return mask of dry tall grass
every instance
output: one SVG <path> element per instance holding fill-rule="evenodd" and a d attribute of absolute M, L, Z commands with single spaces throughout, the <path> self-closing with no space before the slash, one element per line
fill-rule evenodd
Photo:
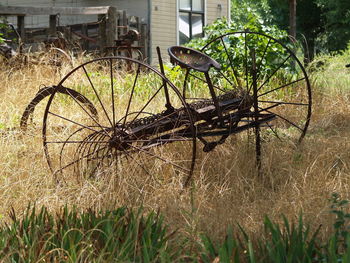
<path fill-rule="evenodd" d="M 179 178 L 168 178 L 166 185 L 147 177 L 135 178 L 131 173 L 117 178 L 112 175 L 101 180 L 70 181 L 62 185 L 55 183 L 45 160 L 42 147 L 40 127 L 31 129 L 26 134 L 17 129 L 20 117 L 27 104 L 41 85 L 51 85 L 57 83 L 72 66 L 64 65 L 59 67 L 41 64 L 34 65 L 28 64 L 14 69 L 1 64 L 0 81 L 0 129 L 1 133 L 0 156 L 0 213 L 2 220 L 6 220 L 8 211 L 12 207 L 20 214 L 30 201 L 38 206 L 45 205 L 52 210 L 59 210 L 64 204 L 75 205 L 80 208 L 94 207 L 98 209 L 107 209 L 122 206 L 137 207 L 141 205 L 150 209 L 160 209 L 165 216 L 166 221 L 174 228 L 196 240 L 199 233 L 205 232 L 216 238 L 222 238 L 229 224 L 240 224 L 252 233 L 262 231 L 262 220 L 265 214 L 276 220 L 283 213 L 291 220 L 296 219 L 302 210 L 306 220 L 316 228 L 322 223 L 323 234 L 327 235 L 327 230 L 331 228 L 328 199 L 333 192 L 338 192 L 344 198 L 350 198 L 349 190 L 350 182 L 350 71 L 344 68 L 344 56 L 350 61 L 350 55 L 344 55 L 341 59 L 333 59 L 330 65 L 326 64 L 324 70 L 314 72 L 312 76 L 314 105 L 312 120 L 309 131 L 302 145 L 297 149 L 292 142 L 284 142 L 274 139 L 264 145 L 264 174 L 260 178 L 256 176 L 254 164 L 254 145 L 242 140 L 240 135 L 232 136 L 226 143 L 210 154 L 201 154 L 202 158 L 197 162 L 196 173 L 192 187 L 183 192 Z M 37 111 L 39 115 L 43 108 L 38 107 Z M 77 65 L 82 61 L 73 61 Z"/>

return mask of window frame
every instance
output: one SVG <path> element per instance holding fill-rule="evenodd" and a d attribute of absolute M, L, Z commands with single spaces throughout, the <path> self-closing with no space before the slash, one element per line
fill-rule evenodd
<path fill-rule="evenodd" d="M 204 10 L 200 11 L 193 10 L 193 0 L 190 0 L 190 10 L 186 9 L 181 9 L 180 6 L 180 1 L 182 0 L 178 0 L 177 3 L 177 33 L 178 35 L 177 40 L 178 44 L 182 44 L 180 42 L 180 29 L 179 25 L 180 17 L 180 13 L 184 13 L 188 14 L 189 18 L 189 40 L 193 39 L 192 24 L 192 15 L 194 14 L 196 15 L 200 15 L 202 19 L 202 32 L 201 36 L 204 37 L 204 33 L 203 29 L 205 25 L 206 13 L 206 0 L 201 0 L 203 5 L 203 9 Z"/>

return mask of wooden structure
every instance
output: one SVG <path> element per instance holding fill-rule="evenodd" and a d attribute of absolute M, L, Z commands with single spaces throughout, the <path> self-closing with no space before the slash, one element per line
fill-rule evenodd
<path fill-rule="evenodd" d="M 33 36 L 38 35 L 44 36 L 42 40 L 49 37 L 56 37 L 58 31 L 62 32 L 65 38 L 69 40 L 73 33 L 82 39 L 82 48 L 89 49 L 89 42 L 92 42 L 94 47 L 98 46 L 102 52 L 106 46 L 113 46 L 115 42 L 119 37 L 127 32 L 130 26 L 141 32 L 141 38 L 138 45 L 142 47 L 143 56 L 147 58 L 147 25 L 140 23 L 138 17 L 128 17 L 126 11 L 120 10 L 113 6 L 83 7 L 32 7 L 10 6 L 0 6 L 0 16 L 17 16 L 17 28 L 22 42 L 27 43 L 35 42 Z M 94 22 L 64 26 L 59 26 L 60 16 L 68 16 L 87 15 L 97 15 L 98 21 Z M 44 15 L 49 17 L 49 24 L 47 28 L 30 28 L 26 29 L 25 24 L 25 16 L 35 16 Z M 92 36 L 88 35 L 92 30 Z"/>

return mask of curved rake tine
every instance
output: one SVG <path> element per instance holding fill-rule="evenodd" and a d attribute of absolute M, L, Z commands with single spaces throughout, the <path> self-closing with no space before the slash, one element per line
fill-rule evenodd
<path fill-rule="evenodd" d="M 129 145 L 133 148 L 143 152 L 146 153 L 146 154 L 163 161 L 164 162 L 180 169 L 181 170 L 188 172 L 189 172 L 191 171 L 180 166 L 175 163 L 165 159 L 161 157 L 151 153 L 138 147 L 131 145 Z"/>
<path fill-rule="evenodd" d="M 95 139 L 99 137 L 100 136 L 105 136 L 102 134 L 95 133 L 91 134 L 84 139 L 82 144 L 80 144 L 76 150 L 75 154 L 75 158 L 79 158 L 79 156 L 84 155 L 86 151 L 87 148 L 89 148 L 89 151 L 88 149 L 87 153 L 95 153 L 93 152 L 95 151 L 91 152 L 90 151 L 91 146 L 94 145 L 96 146 L 100 144 L 90 144 L 89 143 L 89 147 L 86 147 L 85 146 L 87 141 L 91 139 Z M 80 162 L 73 168 L 77 168 L 79 170 L 75 171 L 78 174 L 80 174 Z"/>
<path fill-rule="evenodd" d="M 99 150 L 100 148 L 103 144 L 104 143 L 101 143 L 97 144 L 90 144 L 89 147 L 85 147 L 85 149 L 82 153 L 84 156 L 85 152 L 90 153 L 96 153 L 97 155 L 98 156 L 100 152 Z M 107 137 L 105 137 L 102 135 L 97 135 L 97 139 L 101 141 L 101 142 Z M 87 160 L 86 158 L 86 164 L 87 168 L 89 166 L 89 162 L 91 159 L 92 158 L 88 158 Z M 93 147 L 93 149 L 91 152 L 91 147 Z M 95 169 L 94 170 L 92 174 L 94 173 Z M 108 143 L 107 141 L 106 144 Z M 109 148 L 108 146 L 107 149 Z"/>
<path fill-rule="evenodd" d="M 88 154 L 79 158 L 78 159 L 74 161 L 69 163 L 63 167 L 62 167 L 58 170 L 53 173 L 55 174 L 72 165 L 73 165 L 82 160 L 85 158 L 89 157 L 89 156 L 93 155 L 93 153 L 89 153 L 91 154 Z M 104 149 L 108 147 L 107 145 L 106 147 L 104 147 L 100 149 L 99 150 L 99 151 Z"/>
<path fill-rule="evenodd" d="M 66 145 L 66 143 L 64 143 L 61 148 L 59 158 L 59 162 L 61 168 L 62 166 L 62 157 L 63 151 Z M 86 128 L 81 127 L 83 128 L 80 128 L 74 132 L 68 137 L 66 141 L 76 134 Z M 56 180 L 57 182 L 57 177 Z"/>

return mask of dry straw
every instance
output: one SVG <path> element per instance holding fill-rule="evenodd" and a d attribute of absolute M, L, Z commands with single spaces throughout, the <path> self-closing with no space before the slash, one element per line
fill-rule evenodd
<path fill-rule="evenodd" d="M 349 107 L 350 73 L 344 67 L 343 60 L 339 59 L 312 73 L 314 99 L 313 116 L 308 134 L 301 146 L 297 148 L 293 141 L 280 142 L 275 137 L 263 145 L 263 176 L 257 178 L 254 163 L 254 145 L 248 141 L 245 133 L 233 136 L 225 143 L 209 154 L 201 153 L 197 164 L 192 187 L 183 191 L 181 178 L 168 178 L 164 174 L 164 182 L 143 175 L 127 174 L 117 177 L 107 171 L 102 179 L 81 181 L 70 180 L 65 184 L 56 184 L 48 168 L 43 152 L 41 140 L 40 120 L 44 107 L 39 105 L 35 113 L 38 118 L 38 125 L 33 127 L 25 134 L 17 129 L 20 117 L 27 104 L 41 86 L 55 84 L 72 68 L 71 64 L 78 65 L 84 59 L 75 59 L 60 65 L 39 62 L 47 59 L 37 59 L 38 63 L 28 63 L 12 67 L 6 66 L 6 62 L 1 62 L 0 81 L 0 110 L 0 195 L 1 203 L 0 210 L 1 220 L 7 220 L 7 213 L 12 206 L 18 215 L 26 208 L 29 202 L 35 202 L 38 207 L 45 204 L 51 211 L 58 211 L 66 204 L 83 208 L 109 209 L 125 205 L 132 207 L 143 205 L 146 209 L 155 210 L 160 209 L 169 225 L 190 237 L 195 238 L 202 232 L 210 233 L 213 238 L 224 237 L 228 225 L 241 224 L 248 232 L 255 233 L 261 231 L 261 223 L 265 214 L 274 219 L 279 219 L 282 213 L 291 221 L 297 219 L 301 210 L 305 216 L 305 221 L 310 222 L 315 229 L 323 223 L 322 233 L 326 234 L 331 225 L 327 198 L 334 192 L 341 194 L 344 199 L 349 198 L 350 132 L 350 111 Z"/>

